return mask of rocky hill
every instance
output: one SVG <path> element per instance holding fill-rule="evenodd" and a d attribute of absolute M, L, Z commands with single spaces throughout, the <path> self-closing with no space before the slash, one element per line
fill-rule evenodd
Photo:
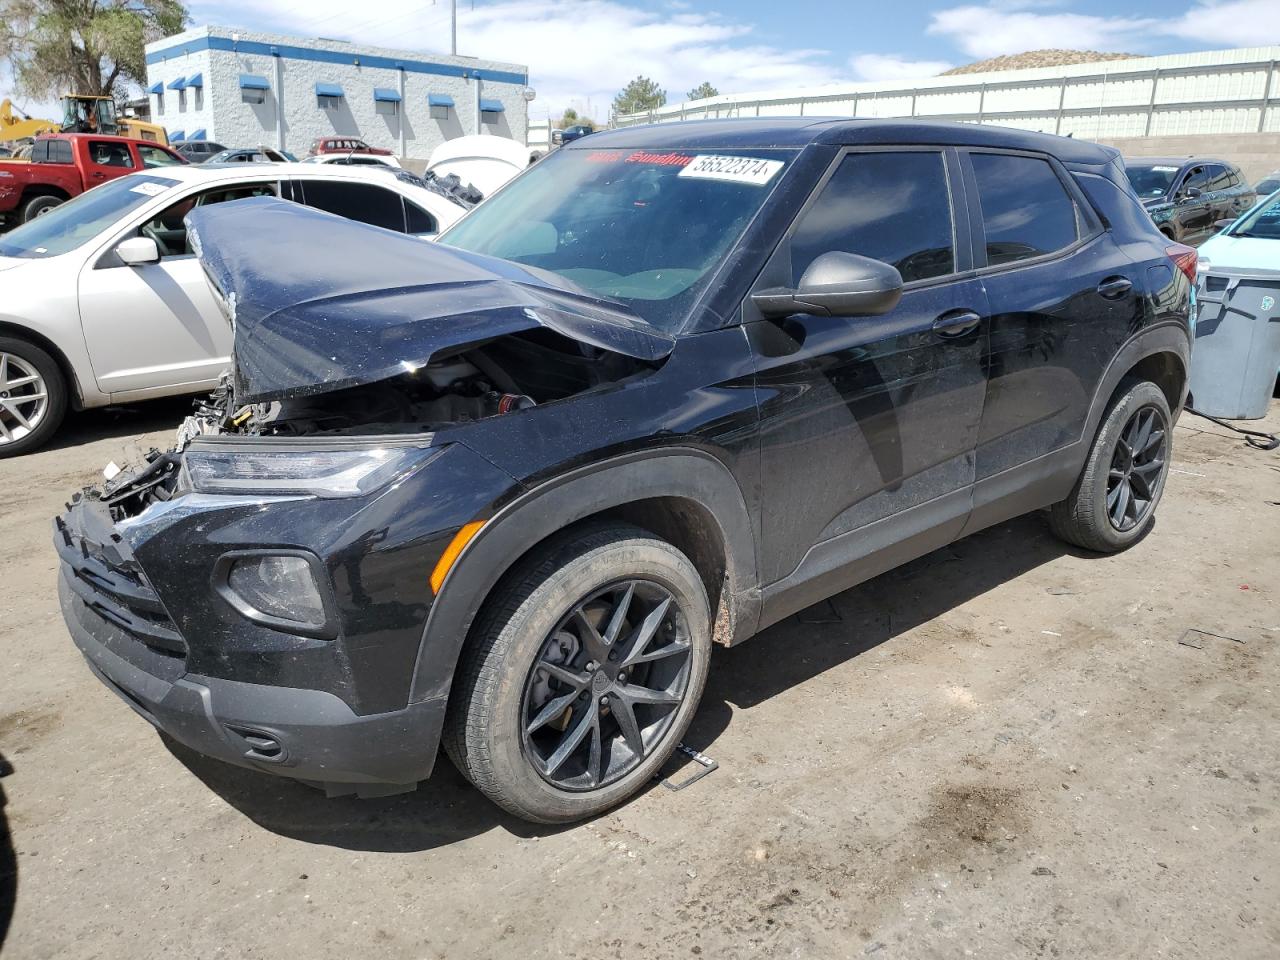
<path fill-rule="evenodd" d="M 945 71 L 941 76 L 1061 66 L 1072 64 L 1128 59 L 1140 55 L 1127 53 L 1114 53 L 1061 49 L 1044 49 L 991 58 Z"/>

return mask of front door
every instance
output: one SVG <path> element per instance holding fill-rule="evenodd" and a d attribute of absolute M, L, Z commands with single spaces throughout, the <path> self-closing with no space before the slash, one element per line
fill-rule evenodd
<path fill-rule="evenodd" d="M 834 250 L 854 253 L 894 264 L 906 284 L 899 305 L 884 316 L 843 318 L 798 314 L 782 320 L 751 319 L 745 324 L 757 368 L 757 395 L 761 410 L 762 562 L 765 581 L 809 584 L 816 600 L 860 578 L 855 561 L 882 546 L 913 540 L 923 551 L 952 539 L 967 518 L 984 392 L 985 304 L 981 283 L 971 273 L 965 227 L 957 231 L 951 196 L 963 196 L 954 154 L 940 149 L 899 149 L 847 153 L 804 211 L 761 279 L 789 256 L 792 285 L 817 256 Z"/>
<path fill-rule="evenodd" d="M 276 193 L 275 184 L 258 183 L 208 189 L 179 201 L 116 239 L 141 235 L 155 240 L 162 257 L 158 263 L 139 266 L 125 266 L 109 252 L 87 263 L 81 273 L 78 292 L 82 327 L 99 389 L 120 399 L 210 389 L 230 363 L 232 332 L 211 293 L 201 265 L 189 245 L 183 218 L 195 205 Z"/>

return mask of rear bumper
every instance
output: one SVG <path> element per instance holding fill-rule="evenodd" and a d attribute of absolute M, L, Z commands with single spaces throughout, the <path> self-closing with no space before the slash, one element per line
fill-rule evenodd
<path fill-rule="evenodd" d="M 346 793 L 374 796 L 410 789 L 431 774 L 439 744 L 446 705 L 445 697 L 410 704 L 402 710 L 365 716 L 356 715 L 338 696 L 322 691 L 253 684 L 189 674 L 175 664 L 172 670 L 150 669 L 119 654 L 121 628 L 99 615 L 71 587 L 65 567 L 58 586 L 62 611 L 73 639 L 96 676 L 152 725 L 199 753 L 243 767 L 315 783 L 334 795 Z"/>

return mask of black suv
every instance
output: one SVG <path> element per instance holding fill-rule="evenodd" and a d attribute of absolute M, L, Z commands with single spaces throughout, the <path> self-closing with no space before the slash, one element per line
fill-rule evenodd
<path fill-rule="evenodd" d="M 548 156 L 430 245 L 273 198 L 200 207 L 188 217 L 191 238 L 236 335 L 230 379 L 180 430 L 177 448 L 76 497 L 55 523 L 64 618 L 93 671 L 150 722 L 199 752 L 361 796 L 408 789 L 431 773 L 441 743 L 462 772 L 499 805 L 535 822 L 573 821 L 617 804 L 651 780 L 686 731 L 710 668 L 712 643 L 736 644 L 804 607 L 993 523 L 1043 507 L 1061 538 L 1100 553 L 1124 549 L 1148 532 L 1166 479 L 1173 423 L 1185 399 L 1194 252 L 1161 237 L 1133 195 L 1116 151 L 1085 142 L 986 126 L 926 122 L 780 120 L 691 122 L 602 133 Z"/>
<path fill-rule="evenodd" d="M 1140 200 L 1161 232 L 1169 239 L 1184 243 L 1193 243 L 1206 239 L 1215 232 L 1219 221 L 1236 219 L 1256 202 L 1255 192 L 1236 165 L 1209 158 L 1126 158 L 1124 162 L 1128 178 Z"/>

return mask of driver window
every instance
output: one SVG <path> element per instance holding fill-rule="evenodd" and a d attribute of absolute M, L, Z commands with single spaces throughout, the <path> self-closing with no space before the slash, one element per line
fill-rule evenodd
<path fill-rule="evenodd" d="M 96 165 L 131 169 L 135 166 L 126 143 L 103 141 L 90 141 L 88 146 L 91 162 Z"/>
<path fill-rule="evenodd" d="M 1198 166 L 1190 170 L 1187 174 L 1183 182 L 1180 192 L 1185 194 L 1188 188 L 1195 188 L 1204 191 L 1208 188 L 1209 174 L 1208 168 L 1204 166 Z"/>
<path fill-rule="evenodd" d="M 142 226 L 138 235 L 150 238 L 156 242 L 163 261 L 192 256 L 194 252 L 189 248 L 184 218 L 194 207 L 262 196 L 278 196 L 277 183 L 266 183 L 242 184 L 232 187 L 222 187 L 187 197 L 171 205 Z"/>

